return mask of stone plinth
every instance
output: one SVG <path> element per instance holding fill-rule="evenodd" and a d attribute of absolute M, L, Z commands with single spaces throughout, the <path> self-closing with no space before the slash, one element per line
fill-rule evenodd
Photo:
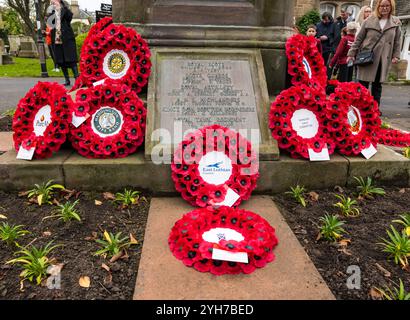
<path fill-rule="evenodd" d="M 194 209 L 179 198 L 156 198 L 152 199 L 146 230 L 134 296 L 134 300 L 303 300 L 334 300 L 334 297 L 277 208 L 269 197 L 261 197 L 255 196 L 241 208 L 255 212 L 262 216 L 275 228 L 280 243 L 274 252 L 276 256 L 275 261 L 249 275 L 227 275 L 218 277 L 207 273 L 202 273 L 187 267 L 173 256 L 168 247 L 168 236 L 175 222 L 180 219 L 182 215 Z"/>

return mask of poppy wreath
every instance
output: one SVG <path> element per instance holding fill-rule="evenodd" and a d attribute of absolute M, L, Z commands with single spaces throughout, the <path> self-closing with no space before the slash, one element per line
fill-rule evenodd
<path fill-rule="evenodd" d="M 380 114 L 378 105 L 367 89 L 358 83 L 339 83 L 333 80 L 332 84 L 335 85 L 335 91 L 330 96 L 328 100 L 325 113 L 327 118 L 326 124 L 335 142 L 337 148 L 342 155 L 358 155 L 364 150 L 368 148 L 372 145 L 376 148 L 378 141 L 378 132 L 381 126 Z"/>
<path fill-rule="evenodd" d="M 316 89 L 306 85 L 295 86 L 283 91 L 276 98 L 271 106 L 269 118 L 269 126 L 271 130 L 273 138 L 277 140 L 280 148 L 289 152 L 292 158 L 305 158 L 309 159 L 309 148 L 316 152 L 321 152 L 326 146 L 330 154 L 334 153 L 335 146 L 330 136 L 329 131 L 325 124 L 326 118 L 324 112 L 326 104 L 326 97 L 323 88 Z"/>
<path fill-rule="evenodd" d="M 126 84 L 134 91 L 138 93 L 146 86 L 151 70 L 150 51 L 147 42 L 134 30 L 121 25 L 110 24 L 102 30 L 96 30 L 99 32 L 89 33 L 89 38 L 83 45 L 80 64 L 81 76 L 75 88 L 83 86 L 90 87 L 95 83 L 107 79 L 115 80 Z"/>
<path fill-rule="evenodd" d="M 89 158 L 123 158 L 135 152 L 139 146 L 143 143 L 144 139 L 146 123 L 146 115 L 147 111 L 143 103 L 138 97 L 135 92 L 125 85 L 121 85 L 115 81 L 107 80 L 104 84 L 91 88 L 81 89 L 76 92 L 76 101 L 73 114 L 77 117 L 83 117 L 88 118 L 77 129 L 72 123 L 69 138 L 73 147 L 77 150 L 80 155 Z"/>
<path fill-rule="evenodd" d="M 275 257 L 273 250 L 278 244 L 278 240 L 275 234 L 275 229 L 264 219 L 258 215 L 249 211 L 235 209 L 228 207 L 221 207 L 217 209 L 205 208 L 197 209 L 183 216 L 173 227 L 168 240 L 170 249 L 175 257 L 180 260 L 188 267 L 192 267 L 201 272 L 209 272 L 215 275 L 236 274 L 250 274 L 258 268 L 263 268 L 270 262 L 274 261 Z M 215 248 L 233 253 L 246 253 L 248 257 L 248 263 L 240 262 L 231 262 L 212 259 Z"/>
<path fill-rule="evenodd" d="M 28 92 L 24 98 L 19 101 L 13 119 L 12 127 L 15 150 L 18 151 L 22 148 L 29 150 L 35 148 L 33 158 L 40 159 L 48 158 L 52 156 L 53 152 L 57 152 L 65 141 L 69 131 L 69 123 L 71 123 L 71 111 L 74 103 L 64 87 L 56 83 L 39 82 Z"/>
<path fill-rule="evenodd" d="M 325 88 L 327 84 L 327 72 L 323 58 L 317 47 L 317 41 L 314 37 L 310 37 L 299 34 L 297 34 L 288 39 L 286 46 L 286 51 L 288 62 L 288 72 L 292 77 L 292 84 L 295 85 L 316 83 Z"/>
<path fill-rule="evenodd" d="M 228 192 L 233 191 L 239 196 L 233 207 L 238 206 L 242 201 L 250 198 L 252 192 L 256 187 L 257 180 L 259 176 L 259 164 L 256 153 L 254 153 L 250 142 L 235 131 L 218 125 L 212 125 L 200 129 L 187 135 L 175 151 L 171 168 L 176 190 L 181 193 L 182 197 L 192 205 L 200 207 L 215 206 L 224 202 Z"/>
<path fill-rule="evenodd" d="M 380 144 L 397 147 L 403 148 L 408 147 L 410 146 L 410 133 L 406 132 L 403 132 L 399 130 L 391 129 L 380 129 L 377 133 L 378 137 L 378 143 Z"/>

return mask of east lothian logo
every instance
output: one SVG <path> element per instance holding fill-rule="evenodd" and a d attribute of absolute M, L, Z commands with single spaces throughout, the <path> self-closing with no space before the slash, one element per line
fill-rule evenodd
<path fill-rule="evenodd" d="M 109 136 L 117 134 L 120 130 L 122 126 L 122 116 L 115 108 L 104 107 L 97 111 L 94 116 L 92 122 L 94 131 L 101 136 Z"/>

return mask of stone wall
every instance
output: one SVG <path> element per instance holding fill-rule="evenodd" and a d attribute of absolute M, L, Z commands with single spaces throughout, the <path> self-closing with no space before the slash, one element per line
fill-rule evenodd
<path fill-rule="evenodd" d="M 319 10 L 321 2 L 322 3 L 327 3 L 332 4 L 336 6 L 336 15 L 337 17 L 340 13 L 341 7 L 346 4 L 356 4 L 361 7 L 361 6 L 368 5 L 370 4 L 371 0 L 349 0 L 351 1 L 345 0 L 296 0 L 295 3 L 295 17 L 296 19 L 302 16 L 309 11 L 313 9 L 315 9 Z"/>

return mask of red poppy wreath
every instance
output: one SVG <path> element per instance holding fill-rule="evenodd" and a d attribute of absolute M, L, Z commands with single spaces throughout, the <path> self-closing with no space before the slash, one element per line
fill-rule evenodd
<path fill-rule="evenodd" d="M 209 272 L 215 275 L 250 273 L 254 272 L 257 268 L 262 268 L 275 259 L 273 250 L 278 244 L 274 228 L 263 218 L 252 212 L 225 207 L 221 207 L 217 209 L 198 209 L 184 215 L 182 219 L 176 222 L 169 236 L 169 247 L 176 258 L 182 261 L 187 267 L 192 267 L 201 272 Z"/>
<path fill-rule="evenodd" d="M 408 147 L 410 146 L 410 133 L 408 132 L 404 132 L 399 130 L 391 129 L 380 129 L 377 134 L 378 136 L 378 143 L 381 144 L 386 145 L 403 148 Z"/>
<path fill-rule="evenodd" d="M 81 89 L 76 92 L 76 103 L 74 107 L 74 119 L 78 118 L 82 118 L 84 122 L 77 127 L 71 125 L 70 141 L 79 154 L 88 158 L 123 158 L 130 154 L 134 153 L 143 142 L 145 133 L 146 119 L 146 109 L 143 103 L 131 89 L 125 85 L 120 85 L 114 81 L 108 80 L 102 85 L 86 89 Z"/>
<path fill-rule="evenodd" d="M 81 84 L 77 85 L 91 87 L 94 83 L 108 79 L 116 80 L 129 86 L 138 94 L 147 83 L 150 74 L 151 66 L 150 58 L 151 54 L 148 46 L 145 40 L 134 30 L 121 25 L 111 24 L 101 31 L 90 34 L 88 39 L 83 46 L 82 51 L 80 64 L 81 74 Z"/>
<path fill-rule="evenodd" d="M 335 86 L 335 92 L 331 94 L 326 106 L 327 126 L 333 137 L 339 152 L 344 155 L 358 155 L 367 149 L 376 147 L 378 140 L 378 134 L 381 124 L 379 108 L 377 103 L 366 88 L 357 83 L 340 83 L 334 82 Z"/>
<path fill-rule="evenodd" d="M 324 123 L 325 119 L 324 110 L 326 103 L 324 89 L 315 89 L 306 85 L 300 85 L 288 89 L 282 92 L 275 100 L 272 104 L 269 117 L 269 123 L 273 138 L 277 140 L 280 148 L 289 152 L 293 158 L 299 158 L 301 157 L 309 159 L 311 154 L 326 152 L 326 147 L 329 154 L 334 153 L 334 144 Z"/>
<path fill-rule="evenodd" d="M 34 86 L 18 104 L 14 115 L 12 127 L 14 132 L 13 137 L 15 148 L 19 153 L 18 157 L 22 159 L 31 160 L 32 158 L 41 159 L 47 158 L 52 156 L 53 152 L 57 152 L 65 141 L 69 130 L 69 124 L 71 121 L 71 113 L 73 102 L 71 98 L 64 87 L 56 83 L 40 82 Z"/>
<path fill-rule="evenodd" d="M 172 164 L 172 177 L 177 191 L 181 193 L 183 198 L 192 205 L 200 207 L 215 206 L 238 206 L 243 200 L 247 200 L 256 187 L 256 183 L 259 176 L 259 166 L 257 154 L 252 149 L 251 143 L 235 131 L 218 125 L 205 127 L 187 135 L 176 150 Z"/>
<path fill-rule="evenodd" d="M 326 87 L 327 83 L 327 75 L 324 61 L 317 47 L 317 42 L 315 38 L 297 34 L 288 39 L 286 46 L 286 52 L 288 60 L 288 71 L 292 78 L 292 85 L 307 84 L 311 84 L 313 83 L 318 84 L 323 87 Z"/>

